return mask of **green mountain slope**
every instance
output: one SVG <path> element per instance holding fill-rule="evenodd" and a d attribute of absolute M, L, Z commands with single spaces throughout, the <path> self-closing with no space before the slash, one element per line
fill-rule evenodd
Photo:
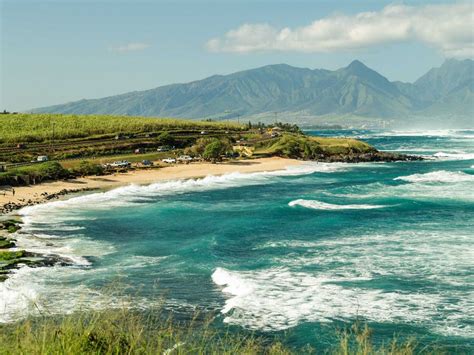
<path fill-rule="evenodd" d="M 87 114 L 110 114 L 202 118 L 226 118 L 238 116 L 248 116 L 274 112 L 302 112 L 310 116 L 339 115 L 351 115 L 378 118 L 395 118 L 412 114 L 431 114 L 435 111 L 441 113 L 457 112 L 459 114 L 470 115 L 472 111 L 473 95 L 473 60 L 448 60 L 439 68 L 432 69 L 413 84 L 389 81 L 383 76 L 356 60 L 346 67 L 335 71 L 315 69 L 298 68 L 283 64 L 267 66 L 223 76 L 217 75 L 205 79 L 184 84 L 175 84 L 144 91 L 133 92 L 99 99 L 84 100 L 34 110 L 34 112 Z"/>

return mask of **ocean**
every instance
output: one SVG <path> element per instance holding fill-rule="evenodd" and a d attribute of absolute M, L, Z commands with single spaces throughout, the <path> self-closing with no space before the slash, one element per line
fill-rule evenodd
<path fill-rule="evenodd" d="M 334 341 L 334 331 L 360 320 L 372 327 L 376 341 L 386 341 L 396 334 L 402 337 L 412 335 L 422 342 L 473 349 L 474 339 L 474 130 L 407 131 L 334 130 L 305 132 L 309 134 L 361 138 L 380 150 L 423 155 L 427 160 L 413 162 L 344 164 L 307 162 L 282 171 L 212 176 L 196 180 L 161 182 L 146 186 L 131 185 L 106 192 L 86 194 L 20 210 L 25 225 L 17 238 L 20 245 L 34 251 L 63 255 L 75 261 L 73 267 L 22 268 L 0 286 L 0 321 L 8 322 L 39 310 L 53 314 L 127 305 L 146 310 L 160 305 L 180 317 L 188 317 L 198 311 L 215 315 L 216 325 L 229 325 L 232 329 L 272 337 L 277 336 L 292 347 L 309 343 L 321 349 Z"/>

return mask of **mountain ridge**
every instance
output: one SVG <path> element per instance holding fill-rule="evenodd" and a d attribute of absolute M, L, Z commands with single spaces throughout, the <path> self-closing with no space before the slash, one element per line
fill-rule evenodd
<path fill-rule="evenodd" d="M 399 119 L 406 116 L 431 116 L 438 113 L 442 116 L 453 114 L 469 117 L 474 116 L 474 61 L 467 59 L 462 61 L 450 59 L 437 68 L 433 68 L 413 83 L 390 81 L 384 76 L 357 60 L 352 61 L 348 66 L 335 70 L 301 68 L 283 64 L 274 64 L 224 75 L 215 75 L 187 83 L 171 84 L 143 91 L 137 91 L 96 99 L 86 99 L 32 110 L 33 112 L 48 113 L 96 114 L 114 114 L 144 116 L 156 116 L 225 119 L 233 117 L 251 117 L 274 112 L 301 113 L 308 117 L 347 116 L 356 116 L 371 119 Z"/>

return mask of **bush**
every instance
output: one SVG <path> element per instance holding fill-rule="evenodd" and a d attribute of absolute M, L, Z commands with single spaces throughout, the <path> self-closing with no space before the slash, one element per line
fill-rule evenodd
<path fill-rule="evenodd" d="M 173 146 L 175 143 L 175 141 L 173 137 L 169 132 L 165 131 L 166 132 L 162 132 L 157 138 L 158 143 L 163 144 L 161 145 Z"/>
<path fill-rule="evenodd" d="M 72 173 L 76 175 L 82 176 L 93 175 L 103 175 L 104 173 L 104 169 L 101 165 L 93 164 L 92 162 L 88 161 L 81 161 L 78 167 L 72 169 Z"/>
<path fill-rule="evenodd" d="M 35 184 L 47 180 L 56 180 L 70 177 L 70 172 L 62 167 L 62 165 L 57 162 L 51 161 L 49 162 L 41 163 L 13 169 L 0 174 L 0 185 L 22 185 Z"/>

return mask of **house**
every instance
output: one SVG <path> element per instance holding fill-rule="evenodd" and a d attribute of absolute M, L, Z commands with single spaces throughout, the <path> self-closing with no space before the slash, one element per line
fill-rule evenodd
<path fill-rule="evenodd" d="M 276 127 L 272 127 L 269 131 L 270 135 L 272 138 L 277 137 L 281 135 L 282 129 L 280 127 L 274 126 Z"/>

